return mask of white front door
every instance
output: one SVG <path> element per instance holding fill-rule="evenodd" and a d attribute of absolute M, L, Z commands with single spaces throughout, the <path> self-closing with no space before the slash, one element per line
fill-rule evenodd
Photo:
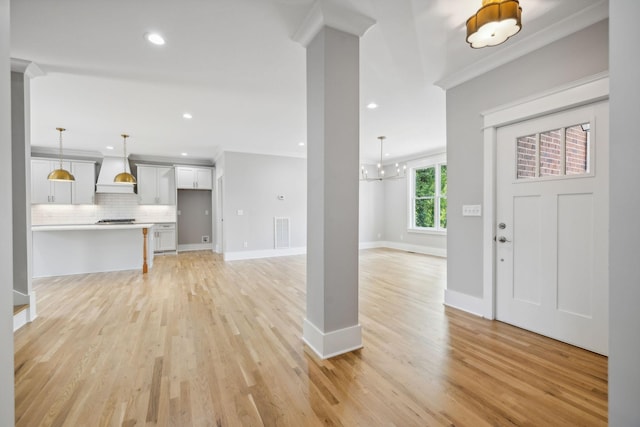
<path fill-rule="evenodd" d="M 608 102 L 602 102 L 499 128 L 497 135 L 497 167 L 496 260 L 497 266 L 496 319 L 605 355 L 608 351 L 608 145 Z"/>

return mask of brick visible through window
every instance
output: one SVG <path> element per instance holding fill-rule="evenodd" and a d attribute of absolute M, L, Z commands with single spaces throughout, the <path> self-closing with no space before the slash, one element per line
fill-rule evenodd
<path fill-rule="evenodd" d="M 530 178 L 536 178 L 536 145 L 537 147 L 536 139 L 536 135 L 531 135 L 517 138 L 517 179 Z"/>
<path fill-rule="evenodd" d="M 568 127 L 547 131 L 537 134 L 518 137 L 516 141 L 517 151 L 516 167 L 517 179 L 529 179 L 541 177 L 575 175 L 586 174 L 590 172 L 590 123 L 584 123 Z"/>
<path fill-rule="evenodd" d="M 540 155 L 539 176 L 541 177 L 553 175 L 561 175 L 562 171 L 561 158 L 562 160 L 562 152 L 561 129 L 549 131 L 540 134 Z"/>
<path fill-rule="evenodd" d="M 583 128 L 589 128 L 584 125 L 577 125 L 566 128 L 565 132 L 566 160 L 566 175 L 584 174 L 589 172 L 588 167 L 588 140 L 589 130 L 583 130 Z"/>

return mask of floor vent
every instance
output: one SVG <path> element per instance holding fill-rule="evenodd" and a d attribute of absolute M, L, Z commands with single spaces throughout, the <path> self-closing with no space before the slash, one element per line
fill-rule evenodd
<path fill-rule="evenodd" d="M 290 247 L 290 217 L 274 217 L 275 245 L 275 249 L 288 248 Z"/>

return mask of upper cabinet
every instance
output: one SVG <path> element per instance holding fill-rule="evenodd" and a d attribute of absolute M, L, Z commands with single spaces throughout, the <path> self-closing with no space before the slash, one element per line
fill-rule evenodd
<path fill-rule="evenodd" d="M 59 160 L 47 159 L 31 159 L 31 204 L 90 204 L 94 203 L 95 190 L 95 163 L 84 161 L 63 161 L 62 166 L 65 169 L 70 171 L 75 177 L 75 181 L 71 182 L 65 182 L 49 181 L 47 177 L 51 171 L 58 169 L 60 165 Z"/>
<path fill-rule="evenodd" d="M 207 168 L 176 166 L 176 171 L 177 189 L 187 189 L 212 190 L 212 168 Z"/>
<path fill-rule="evenodd" d="M 72 189 L 72 204 L 93 204 L 95 201 L 96 180 L 95 171 L 96 169 L 95 162 L 87 162 L 71 161 L 71 172 L 75 178 L 75 183 L 71 185 Z"/>
<path fill-rule="evenodd" d="M 137 167 L 137 184 L 139 203 L 145 205 L 176 205 L 176 192 L 174 167 L 161 166 L 143 165 L 138 164 Z"/>

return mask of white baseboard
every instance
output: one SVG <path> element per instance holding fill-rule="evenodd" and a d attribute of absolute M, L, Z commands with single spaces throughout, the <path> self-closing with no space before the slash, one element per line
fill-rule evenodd
<path fill-rule="evenodd" d="M 484 307 L 484 301 L 483 299 L 447 289 L 445 289 L 444 300 L 444 305 L 451 307 L 482 317 L 483 317 Z"/>
<path fill-rule="evenodd" d="M 365 249 L 372 249 L 385 247 L 384 244 L 386 242 L 380 241 L 371 241 L 369 242 L 360 242 L 359 244 L 359 248 L 360 250 Z"/>
<path fill-rule="evenodd" d="M 441 257 L 447 257 L 447 250 L 442 248 L 437 248 L 419 245 L 410 244 L 390 241 L 382 241 L 378 242 L 375 242 L 381 244 L 375 247 L 382 247 L 405 251 Z"/>
<path fill-rule="evenodd" d="M 213 250 L 213 244 L 211 243 L 206 243 L 204 244 L 185 244 L 177 245 L 177 252 L 193 251 L 208 250 Z"/>
<path fill-rule="evenodd" d="M 306 247 L 295 247 L 297 248 L 275 249 L 248 251 L 225 252 L 223 255 L 225 261 L 245 260 L 252 259 L 286 256 L 306 254 Z"/>
<path fill-rule="evenodd" d="M 325 359 L 333 357 L 359 349 L 363 347 L 362 340 L 362 329 L 360 324 L 338 330 L 325 333 L 321 331 L 305 317 L 303 325 L 303 340 L 320 358 Z"/>
<path fill-rule="evenodd" d="M 297 248 L 260 250 L 252 251 L 245 251 L 225 252 L 223 255 L 225 261 L 229 261 L 255 259 L 306 254 L 306 247 L 295 247 Z M 387 248 L 435 256 L 442 257 L 446 257 L 446 249 L 429 247 L 388 241 L 374 241 L 372 242 L 359 242 L 359 249 L 364 249 Z M 179 251 L 182 250 L 179 245 Z"/>
<path fill-rule="evenodd" d="M 33 321 L 37 317 L 36 292 L 32 291 L 29 295 L 26 295 L 14 290 L 13 295 L 13 305 L 28 305 L 29 308 L 18 314 L 26 313 L 26 323 Z M 15 318 L 14 320 L 14 329 L 15 327 Z"/>
<path fill-rule="evenodd" d="M 28 313 L 29 309 L 26 309 L 18 313 L 13 316 L 13 330 L 14 332 L 20 328 L 28 323 Z"/>

